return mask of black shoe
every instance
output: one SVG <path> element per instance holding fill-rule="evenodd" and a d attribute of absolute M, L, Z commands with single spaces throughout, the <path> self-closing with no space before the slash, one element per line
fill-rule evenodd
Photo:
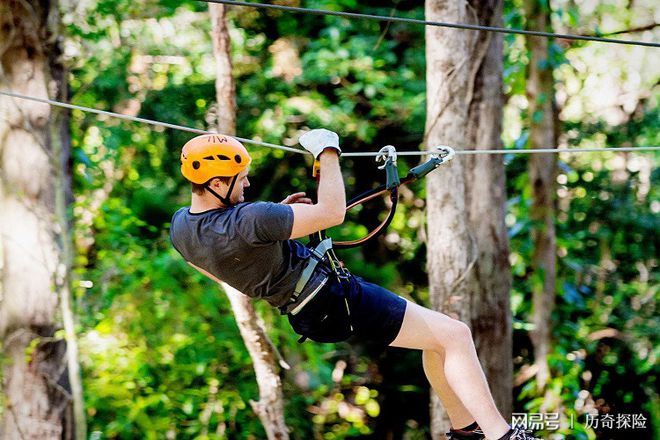
<path fill-rule="evenodd" d="M 451 430 L 445 434 L 447 439 L 448 440 L 485 440 L 485 436 L 483 432 L 479 427 L 473 431 L 466 431 L 449 429 Z"/>
<path fill-rule="evenodd" d="M 541 439 L 533 436 L 530 431 L 519 428 L 513 428 L 510 436 L 510 440 L 543 440 Z"/>

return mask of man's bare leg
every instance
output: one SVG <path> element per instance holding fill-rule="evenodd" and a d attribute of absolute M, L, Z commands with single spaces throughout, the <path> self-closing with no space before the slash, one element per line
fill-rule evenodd
<path fill-rule="evenodd" d="M 444 374 L 444 350 L 439 351 L 423 350 L 423 365 L 425 373 L 434 391 L 439 397 L 447 412 L 453 428 L 459 429 L 473 423 L 475 419 L 465 407 L 458 397 L 453 391 Z"/>
<path fill-rule="evenodd" d="M 409 302 L 407 306 L 401 330 L 390 346 L 431 351 L 440 353 L 444 352 L 444 372 L 445 380 L 453 391 L 469 414 L 473 415 L 488 439 L 498 439 L 506 434 L 510 428 L 496 407 L 479 361 L 469 327 L 465 324 L 442 314 Z"/>

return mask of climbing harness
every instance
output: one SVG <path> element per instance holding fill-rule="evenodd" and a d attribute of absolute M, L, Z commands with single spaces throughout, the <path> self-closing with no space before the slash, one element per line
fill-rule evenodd
<path fill-rule="evenodd" d="M 298 300 L 304 288 L 311 278 L 317 268 L 319 263 L 322 263 L 324 257 L 327 251 L 332 248 L 332 238 L 326 238 L 315 247 L 310 249 L 311 257 L 296 285 L 292 296 L 289 302 L 296 304 L 295 307 L 287 312 L 293 315 L 297 314 L 318 292 L 323 287 L 327 281 L 328 277 L 326 276 L 313 291 L 298 303 Z"/>
<path fill-rule="evenodd" d="M 400 180 L 398 173 L 396 148 L 389 145 L 382 148 L 376 158 L 376 162 L 383 163 L 378 168 L 384 170 L 386 175 L 386 182 L 353 198 L 347 203 L 346 211 L 389 192 L 390 205 L 389 212 L 384 221 L 364 237 L 356 240 L 333 242 L 332 238 L 328 237 L 326 231 L 322 230 L 310 235 L 310 240 L 307 246 L 310 250 L 310 258 L 300 278 L 297 283 L 289 305 L 283 312 L 294 316 L 298 313 L 311 301 L 327 282 L 330 276 L 334 276 L 338 282 L 346 286 L 350 283 L 351 275 L 336 254 L 335 249 L 349 248 L 361 245 L 383 233 L 392 221 L 396 211 L 400 186 L 414 181 L 425 176 L 442 164 L 447 163 L 454 158 L 455 152 L 451 147 L 443 146 L 436 147 L 431 157 L 428 161 L 409 170 L 408 175 Z M 323 280 L 315 287 L 313 291 L 301 297 L 304 288 L 317 270 L 323 270 Z M 348 298 L 344 295 L 343 299 L 348 327 L 350 335 L 354 331 Z M 314 161 L 313 174 L 318 182 L 320 178 L 320 169 L 318 161 Z M 304 334 L 298 341 L 303 343 L 308 337 Z"/>

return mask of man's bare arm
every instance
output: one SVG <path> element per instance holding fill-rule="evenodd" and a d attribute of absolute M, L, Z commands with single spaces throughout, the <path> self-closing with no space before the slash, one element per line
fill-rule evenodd
<path fill-rule="evenodd" d="M 344 185 L 339 164 L 338 152 L 333 149 L 326 149 L 320 154 L 321 172 L 318 193 L 318 202 L 312 205 L 300 203 L 291 204 L 294 216 L 293 226 L 291 235 L 292 239 L 299 238 L 343 223 L 345 215 L 346 198 Z"/>

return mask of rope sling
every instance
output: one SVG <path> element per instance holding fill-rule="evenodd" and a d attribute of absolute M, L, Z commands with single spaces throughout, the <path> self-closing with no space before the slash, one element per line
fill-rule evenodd
<path fill-rule="evenodd" d="M 327 264 L 340 279 L 347 278 L 350 274 L 337 256 L 334 250 L 352 248 L 362 245 L 384 233 L 392 221 L 396 212 L 399 194 L 399 187 L 413 182 L 424 177 L 441 165 L 450 162 L 455 156 L 455 152 L 451 147 L 445 146 L 436 147 L 429 160 L 409 170 L 407 175 L 400 179 L 398 173 L 396 148 L 388 144 L 380 150 L 375 161 L 384 163 L 378 167 L 386 172 L 386 182 L 370 190 L 365 191 L 347 202 L 346 212 L 373 199 L 388 193 L 390 202 L 389 212 L 383 221 L 363 237 L 358 239 L 345 241 L 333 241 L 327 234 L 327 230 L 321 230 L 309 236 L 308 246 L 312 251 L 313 258 L 326 259 Z M 320 167 L 319 162 L 315 161 L 313 171 L 318 183 L 320 178 Z"/>

